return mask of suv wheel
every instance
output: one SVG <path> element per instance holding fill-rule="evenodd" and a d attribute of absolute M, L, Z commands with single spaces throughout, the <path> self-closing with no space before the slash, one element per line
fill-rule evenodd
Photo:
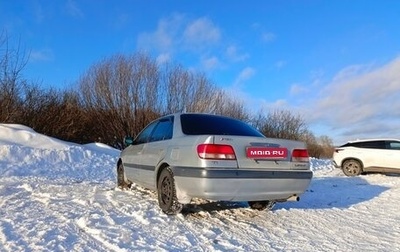
<path fill-rule="evenodd" d="M 356 176 L 361 174 L 362 172 L 362 167 L 360 162 L 356 160 L 352 159 L 345 161 L 342 166 L 343 173 L 347 176 Z"/>

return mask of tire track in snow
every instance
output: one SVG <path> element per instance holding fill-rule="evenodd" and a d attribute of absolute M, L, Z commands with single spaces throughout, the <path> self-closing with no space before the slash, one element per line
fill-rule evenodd
<path fill-rule="evenodd" d="M 190 249 L 190 251 L 208 251 L 217 249 L 221 250 L 234 249 L 238 249 L 239 240 L 243 238 L 233 239 L 232 242 L 214 239 L 214 238 L 229 233 L 227 230 L 221 230 L 216 227 L 212 228 L 217 222 L 209 221 L 210 218 L 202 219 L 201 221 L 179 214 L 176 216 L 166 216 L 158 207 L 155 192 L 138 187 L 135 187 L 127 191 L 117 189 L 113 192 L 111 191 L 105 194 L 112 206 L 113 211 L 119 211 L 121 216 L 129 216 L 130 218 L 126 225 L 137 227 L 131 231 L 141 230 L 142 239 L 148 240 L 148 243 L 158 242 L 157 250 L 163 249 L 168 250 L 174 249 L 181 250 Z M 229 222 L 224 225 L 229 229 Z M 205 236 L 204 229 L 209 230 Z M 174 239 L 178 242 L 174 242 L 170 239 Z M 255 248 L 257 244 L 253 242 Z"/>
<path fill-rule="evenodd" d="M 199 213 L 185 215 L 179 214 L 176 216 L 168 216 L 164 214 L 158 209 L 155 192 L 139 188 L 133 188 L 133 191 L 125 191 L 128 195 L 132 193 L 135 197 L 139 197 L 145 202 L 142 204 L 153 204 L 153 209 L 157 208 L 155 216 L 149 215 L 145 218 L 159 218 L 161 224 L 167 220 L 171 225 L 175 225 L 188 242 L 186 248 L 190 248 L 191 251 L 230 250 L 237 250 L 244 251 L 261 249 L 265 247 L 261 245 L 258 239 L 254 240 L 241 230 L 236 230 L 238 227 L 243 228 L 248 228 L 256 230 L 256 232 L 261 232 L 258 226 L 250 223 L 247 219 L 257 216 L 258 212 L 245 208 L 235 209 L 230 211 L 228 210 L 223 214 L 219 211 L 213 211 L 213 215 L 205 211 L 200 212 L 200 218 L 192 216 L 199 216 Z M 122 212 L 136 217 L 139 213 L 129 212 L 124 211 Z M 229 219 L 233 216 L 238 220 L 243 219 L 239 224 L 234 221 Z M 152 232 L 155 237 L 164 235 L 156 232 L 152 228 Z M 115 204 L 119 204 L 124 200 L 114 198 Z M 132 202 L 122 203 L 126 207 L 131 204 L 136 204 Z M 245 241 L 246 246 L 239 245 Z M 154 224 L 154 219 L 150 221 Z M 146 226 L 141 226 L 141 228 L 146 228 Z M 139 220 L 143 218 L 136 218 Z"/>
<path fill-rule="evenodd" d="M 161 212 L 156 201 L 154 192 L 140 188 L 132 188 L 132 190 L 127 191 L 115 190 L 114 194 L 107 194 L 108 200 L 121 215 L 130 216 L 129 225 L 137 228 L 131 229 L 133 232 L 140 231 L 137 237 L 147 241 L 147 244 L 157 244 L 148 249 L 160 251 L 163 250 L 167 251 L 174 250 L 178 250 L 203 251 L 203 249 L 199 248 L 199 244 L 193 242 L 194 237 L 188 236 L 186 232 L 182 233 L 182 226 L 176 225 L 179 218 L 179 216 L 168 216 Z"/>
<path fill-rule="evenodd" d="M 91 240 L 91 242 L 97 245 L 102 249 L 96 248 L 92 251 L 129 251 L 128 249 L 120 246 L 118 242 L 109 238 L 110 230 L 113 230 L 115 234 L 119 232 L 119 223 L 117 223 L 110 217 L 110 213 L 105 208 L 104 202 L 99 202 L 98 197 L 109 190 L 95 186 L 87 185 L 82 185 L 82 189 L 87 192 L 87 197 L 83 199 L 82 197 L 82 190 L 72 191 L 77 194 L 72 200 L 68 200 L 69 196 L 64 201 L 60 201 L 57 205 L 52 204 L 53 207 L 50 207 L 54 212 L 59 214 L 65 221 L 70 223 L 74 228 L 78 230 L 80 234 L 85 236 L 85 240 Z M 92 221 L 96 225 L 92 226 Z M 118 235 L 116 238 L 120 238 Z"/>
<path fill-rule="evenodd" d="M 68 186 L 63 185 L 45 184 L 37 185 L 35 181 L 31 182 L 28 181 L 23 184 L 17 185 L 19 192 L 13 192 L 7 202 L 15 201 L 21 203 L 18 205 L 7 204 L 7 214 L 15 213 L 13 217 L 14 222 L 9 225 L 10 229 L 6 233 L 14 233 L 19 235 L 18 239 L 12 238 L 19 241 L 10 251 L 21 250 L 48 251 L 75 251 L 84 246 L 86 251 L 110 251 L 110 244 L 103 245 L 97 240 L 82 230 L 80 226 L 75 223 L 73 220 L 86 212 L 84 207 L 79 209 L 77 204 L 73 204 L 71 199 L 74 195 L 74 190 L 75 184 Z M 32 232 L 36 232 L 40 235 L 32 238 L 28 238 Z M 23 202 L 17 200 L 22 197 L 28 199 Z M 81 190 L 78 189 L 80 195 Z"/>
<path fill-rule="evenodd" d="M 210 230 L 208 237 L 212 242 L 214 248 L 224 250 L 228 249 L 238 251 L 264 251 L 270 247 L 264 246 L 260 239 L 264 230 L 256 224 L 251 222 L 261 213 L 255 210 L 244 208 L 234 208 L 236 209 L 222 210 L 214 210 L 210 212 L 202 212 L 200 216 L 196 215 L 195 217 L 188 216 L 190 223 L 194 223 L 194 225 L 203 225 Z M 200 231 L 202 235 L 205 233 Z"/>

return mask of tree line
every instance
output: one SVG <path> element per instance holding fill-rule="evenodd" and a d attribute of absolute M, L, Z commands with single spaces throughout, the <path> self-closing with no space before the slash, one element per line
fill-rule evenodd
<path fill-rule="evenodd" d="M 315 137 L 306 124 L 302 117 L 287 110 L 278 110 L 266 112 L 260 110 L 255 116 L 249 113 L 242 102 L 218 87 L 203 73 L 190 71 L 178 64 L 166 63 L 160 64 L 146 53 L 134 53 L 129 55 L 117 54 L 95 63 L 80 76 L 74 87 L 68 89 L 42 88 L 37 83 L 24 79 L 22 73 L 28 61 L 28 57 L 19 46 L 14 50 L 9 47 L 7 35 L 4 33 L 0 35 L 0 122 L 21 124 L 31 127 L 37 132 L 64 140 L 78 143 L 101 142 L 120 149 L 124 147 L 123 137 L 137 135 L 145 125 L 162 115 L 179 112 L 203 112 L 229 116 L 245 121 L 260 130 L 265 136 L 305 141 L 311 157 L 330 158 L 333 150 L 332 140 L 327 136 Z"/>

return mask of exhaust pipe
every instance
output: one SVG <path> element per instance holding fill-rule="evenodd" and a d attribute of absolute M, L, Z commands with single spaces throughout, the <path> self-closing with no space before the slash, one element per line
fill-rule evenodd
<path fill-rule="evenodd" d="M 299 201 L 300 199 L 300 197 L 295 194 L 291 196 L 289 198 L 283 199 L 275 200 L 276 202 L 280 202 L 295 201 Z"/>
<path fill-rule="evenodd" d="M 300 199 L 300 197 L 296 195 L 294 195 L 290 197 L 285 201 L 299 201 Z"/>

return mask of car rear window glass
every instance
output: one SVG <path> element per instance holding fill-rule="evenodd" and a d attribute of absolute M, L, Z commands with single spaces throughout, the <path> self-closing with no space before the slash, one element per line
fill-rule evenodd
<path fill-rule="evenodd" d="M 214 115 L 196 114 L 183 114 L 179 117 L 181 118 L 182 130 L 184 134 L 191 135 L 226 135 L 249 136 L 264 137 L 261 133 L 254 128 L 244 122 L 232 118 Z"/>
<path fill-rule="evenodd" d="M 389 142 L 389 149 L 400 150 L 400 142 L 398 142 L 392 141 L 394 142 Z"/>

